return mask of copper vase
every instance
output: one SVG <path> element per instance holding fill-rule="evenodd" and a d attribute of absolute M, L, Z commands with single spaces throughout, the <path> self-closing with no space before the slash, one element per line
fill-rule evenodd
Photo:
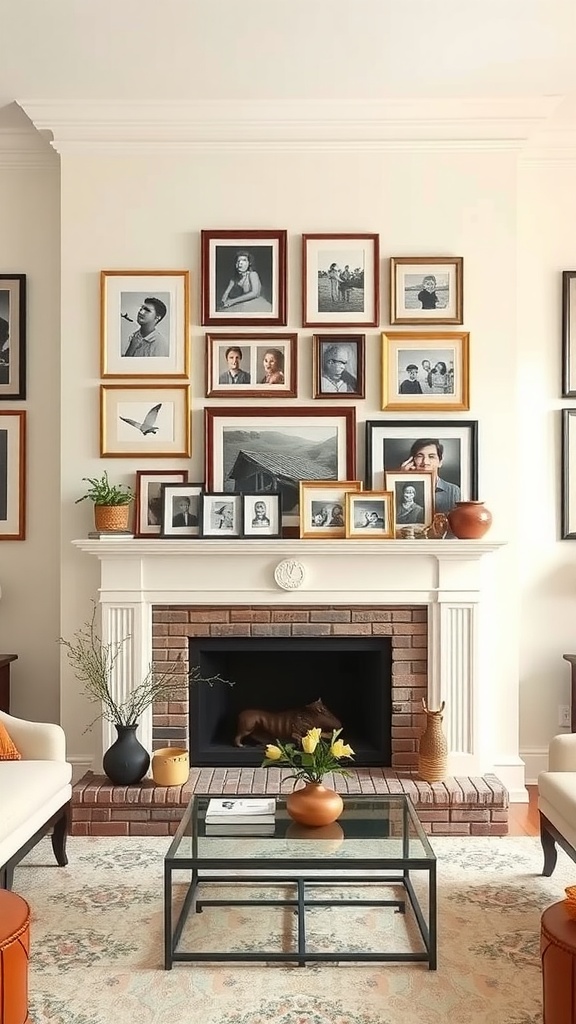
<path fill-rule="evenodd" d="M 288 795 L 286 801 L 286 808 L 289 815 L 292 819 L 302 825 L 310 827 L 318 827 L 327 825 L 335 821 L 341 814 L 343 810 L 343 802 L 341 796 L 333 790 L 325 787 L 320 783 L 307 783 L 303 788 L 297 789 Z"/>
<path fill-rule="evenodd" d="M 479 539 L 483 537 L 490 527 L 492 522 L 492 514 L 484 505 L 482 500 L 457 501 L 455 507 L 449 512 L 447 517 L 453 534 L 457 539 Z"/>

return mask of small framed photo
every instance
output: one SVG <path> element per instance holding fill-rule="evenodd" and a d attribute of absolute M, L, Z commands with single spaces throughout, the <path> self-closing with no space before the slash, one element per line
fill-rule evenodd
<path fill-rule="evenodd" d="M 219 539 L 228 539 L 241 536 L 243 523 L 242 519 L 243 507 L 243 497 L 241 493 L 206 493 L 201 494 L 201 511 L 200 520 L 201 536 Z"/>
<path fill-rule="evenodd" d="M 189 306 L 190 276 L 188 270 L 120 271 L 101 271 L 100 280 L 101 318 L 101 378 L 187 378 L 189 374 L 190 343 L 189 338 L 190 310 Z"/>
<path fill-rule="evenodd" d="M 201 230 L 202 324 L 211 326 L 220 325 L 250 326 L 265 325 L 285 326 L 287 321 L 286 304 L 286 264 L 287 230 L 213 231 Z"/>
<path fill-rule="evenodd" d="M 26 496 L 26 411 L 1 411 L 0 416 L 0 541 L 25 540 Z"/>
<path fill-rule="evenodd" d="M 346 493 L 346 527 L 345 534 L 346 538 L 371 539 L 394 539 L 394 494 L 390 491 L 366 491 L 359 495 L 350 492 Z"/>
<path fill-rule="evenodd" d="M 101 385 L 100 393 L 101 401 L 100 450 L 101 457 L 186 457 L 190 455 L 190 390 L 188 385 L 169 386 L 157 384 L 147 384 L 142 386 L 119 385 Z"/>
<path fill-rule="evenodd" d="M 303 326 L 324 327 L 378 326 L 379 320 L 379 234 L 305 234 L 303 238 L 303 309 L 302 318 Z"/>
<path fill-rule="evenodd" d="M 435 478 L 434 491 L 434 502 L 435 512 L 446 514 L 461 500 L 476 500 L 478 496 L 478 421 L 457 421 L 427 420 L 404 421 L 400 420 L 373 420 L 366 423 L 366 482 L 371 489 L 384 489 L 386 485 L 386 475 L 388 471 L 409 470 L 413 472 L 432 472 Z"/>
<path fill-rule="evenodd" d="M 385 476 L 386 488 L 394 493 L 394 520 L 396 536 L 401 536 L 404 529 L 409 527 L 411 532 L 418 529 L 422 531 L 431 525 L 434 513 L 433 490 L 433 472 L 416 472 L 408 470 L 386 472 Z"/>
<path fill-rule="evenodd" d="M 576 271 L 562 271 L 562 397 L 576 398 Z"/>
<path fill-rule="evenodd" d="M 441 324 L 463 324 L 463 257 L 391 257 L 390 262 L 390 323 L 395 324 L 399 323 L 414 324 L 434 323 Z"/>
<path fill-rule="evenodd" d="M 279 493 L 275 494 L 270 492 L 265 495 L 243 493 L 242 498 L 243 528 L 243 536 L 249 538 L 257 538 L 261 537 L 268 538 L 281 537 L 281 497 Z"/>
<path fill-rule="evenodd" d="M 291 398 L 297 396 L 297 334 L 206 334 L 206 397 L 244 398 L 249 397 L 276 398 Z"/>
<path fill-rule="evenodd" d="M 389 332 L 382 334 L 382 409 L 409 411 L 426 410 L 469 410 L 469 334 L 465 332 Z"/>
<path fill-rule="evenodd" d="M 185 480 L 180 482 L 166 482 L 161 484 L 161 528 L 160 535 L 165 538 L 188 537 L 200 537 L 201 497 L 203 490 L 203 484 L 189 482 Z"/>
<path fill-rule="evenodd" d="M 345 521 L 346 495 L 348 491 L 362 491 L 363 481 L 328 481 L 300 481 L 300 538 L 345 538 Z"/>
<path fill-rule="evenodd" d="M 0 399 L 25 399 L 26 395 L 26 274 L 0 274 Z"/>
<path fill-rule="evenodd" d="M 313 335 L 313 393 L 315 399 L 333 399 L 337 393 L 340 398 L 360 399 L 365 397 L 365 335 L 346 334 L 348 335 Z"/>
<path fill-rule="evenodd" d="M 135 505 L 135 522 L 134 537 L 140 537 L 159 536 L 161 532 L 162 518 L 162 484 L 169 484 L 186 482 L 188 475 L 186 470 L 147 470 L 136 472 Z"/>

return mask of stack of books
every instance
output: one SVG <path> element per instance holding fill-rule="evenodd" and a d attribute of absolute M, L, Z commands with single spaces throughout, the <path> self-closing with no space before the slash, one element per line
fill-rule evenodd
<path fill-rule="evenodd" d="M 210 800 L 205 814 L 205 835 L 273 835 L 275 830 L 275 818 L 276 802 L 274 798 L 227 798 Z"/>

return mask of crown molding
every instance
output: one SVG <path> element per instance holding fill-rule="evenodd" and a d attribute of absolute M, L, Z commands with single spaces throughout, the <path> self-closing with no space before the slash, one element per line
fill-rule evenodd
<path fill-rule="evenodd" d="M 17 101 L 38 130 L 52 132 L 52 145 L 58 153 L 105 151 L 118 154 L 132 151 L 235 150 L 335 150 L 438 149 L 519 149 L 549 117 L 562 98 L 554 96 L 510 99 L 420 99 L 377 101 L 328 100 L 304 102 L 292 101 L 123 102 L 24 100 Z"/>
<path fill-rule="evenodd" d="M 530 141 L 522 154 L 522 162 L 568 162 L 576 160 L 576 128 L 569 126 L 560 126 L 556 128 L 544 129 L 536 134 Z"/>
<path fill-rule="evenodd" d="M 59 164 L 57 155 L 46 139 L 41 137 L 30 127 L 29 129 L 0 129 L 0 167 L 11 169 L 42 168 L 58 168 Z"/>

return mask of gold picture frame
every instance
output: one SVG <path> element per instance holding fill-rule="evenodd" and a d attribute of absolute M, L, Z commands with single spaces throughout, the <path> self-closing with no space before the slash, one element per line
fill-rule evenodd
<path fill-rule="evenodd" d="M 100 456 L 106 457 L 160 458 L 165 457 L 189 457 L 191 449 L 190 408 L 190 387 L 186 385 L 143 384 L 139 385 L 110 384 L 100 386 Z"/>
<path fill-rule="evenodd" d="M 321 480 L 308 481 L 302 479 L 299 484 L 300 490 L 300 538 L 315 539 L 344 538 L 346 525 L 345 515 L 346 503 L 346 495 L 348 491 L 359 492 L 363 490 L 363 482 L 358 480 L 331 481 Z"/>
<path fill-rule="evenodd" d="M 346 493 L 346 522 L 345 535 L 347 539 L 360 539 L 364 540 L 385 539 L 394 539 L 395 534 L 394 523 L 394 492 L 387 490 L 381 491 L 364 491 L 360 494 Z"/>
<path fill-rule="evenodd" d="M 444 331 L 427 332 L 422 331 L 382 332 L 382 409 L 396 411 L 463 411 L 469 409 L 469 333 Z"/>

